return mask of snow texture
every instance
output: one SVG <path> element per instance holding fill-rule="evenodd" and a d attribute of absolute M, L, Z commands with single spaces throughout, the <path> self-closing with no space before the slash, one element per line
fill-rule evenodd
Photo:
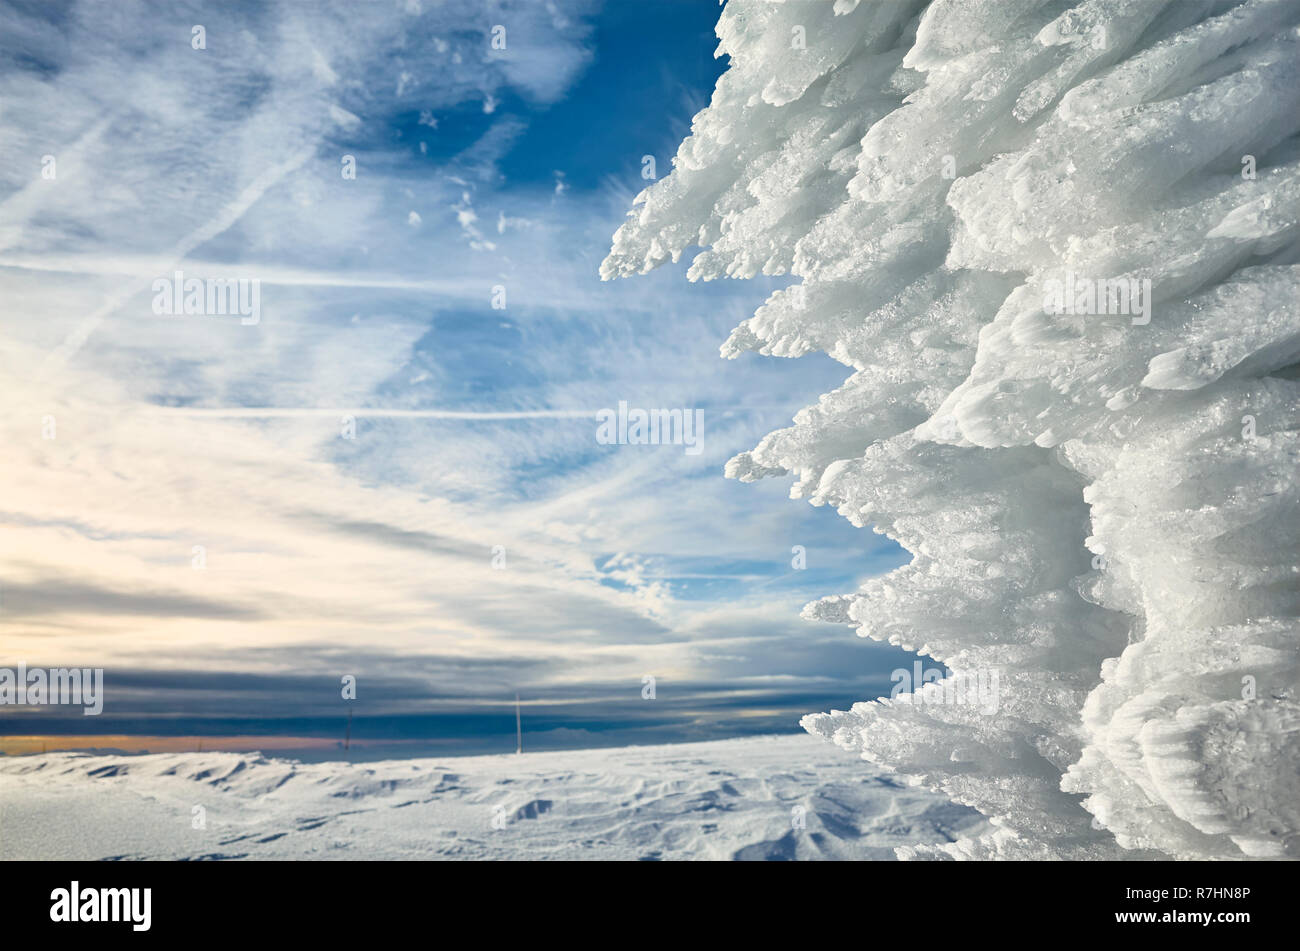
<path fill-rule="evenodd" d="M 880 773 L 864 775 L 855 759 L 802 734 L 659 746 L 377 762 L 308 764 L 237 753 L 150 754 L 141 756 L 56 753 L 0 759 L 0 859 L 648 859 L 812 860 L 817 859 L 892 859 L 896 848 L 947 841 L 989 825 L 976 812 Z"/>
<path fill-rule="evenodd" d="M 999 672 L 997 710 L 941 698 L 942 686 L 804 719 L 805 728 L 988 815 L 994 832 L 902 851 L 905 857 L 1014 858 L 1300 857 L 1300 557 L 1300 429 L 1300 4 L 1292 0 L 790 0 L 729 0 L 716 30 L 730 65 L 676 156 L 672 173 L 640 194 L 601 271 L 605 279 L 643 273 L 700 246 L 687 274 L 692 280 L 789 274 L 795 279 L 735 330 L 721 352 L 795 357 L 821 350 L 853 371 L 842 385 L 726 467 L 738 480 L 793 475 L 792 493 L 896 539 L 914 556 L 909 565 L 806 607 L 806 617 L 855 624 L 859 633 L 942 660 L 955 679 Z"/>

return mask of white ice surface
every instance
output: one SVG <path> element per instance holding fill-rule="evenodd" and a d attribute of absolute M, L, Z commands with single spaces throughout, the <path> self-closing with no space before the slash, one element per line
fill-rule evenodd
<path fill-rule="evenodd" d="M 98 755 L 66 753 L 0 758 L 0 859 L 717 859 L 893 859 L 895 847 L 947 843 L 988 828 L 978 813 L 877 771 L 865 770 L 852 755 L 808 736 L 795 735 L 658 746 L 357 763 L 302 763 L 241 753 Z M 194 806 L 203 806 L 207 828 L 191 828 Z M 795 807 L 804 808 L 804 829 L 795 828 Z M 504 828 L 493 828 L 494 817 L 504 814 Z"/>
<path fill-rule="evenodd" d="M 944 663 L 957 679 L 1001 674 L 997 709 L 918 701 L 912 694 L 806 717 L 807 729 L 978 809 L 997 823 L 996 834 L 918 852 L 959 858 L 1300 858 L 1300 3 L 1295 0 L 729 0 L 716 30 L 729 65 L 663 178 L 639 194 L 602 267 L 603 278 L 632 277 L 702 247 L 686 272 L 692 281 L 788 274 L 794 279 L 731 333 L 722 356 L 827 354 L 847 367 L 845 382 L 726 467 L 740 481 L 791 476 L 791 493 L 890 536 L 915 556 L 908 565 L 807 606 L 806 616 L 854 625 L 860 635 L 916 650 Z M 1045 306 L 1075 276 L 1149 286 L 1141 314 L 1088 305 Z"/>

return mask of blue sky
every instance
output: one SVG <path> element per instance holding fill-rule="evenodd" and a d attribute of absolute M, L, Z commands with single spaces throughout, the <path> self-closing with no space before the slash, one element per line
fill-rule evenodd
<path fill-rule="evenodd" d="M 0 731 L 331 735 L 346 714 L 339 677 L 358 676 L 354 736 L 482 752 L 513 742 L 509 701 L 518 690 L 535 746 L 656 742 L 797 729 L 798 716 L 889 691 L 889 672 L 911 656 L 798 617 L 801 605 L 904 562 L 899 548 L 825 510 L 788 500 L 781 479 L 746 486 L 722 478 L 723 465 L 849 373 L 826 358 L 720 360 L 718 345 L 783 279 L 689 284 L 683 263 L 630 281 L 601 283 L 596 270 L 643 180 L 643 156 L 653 155 L 660 177 L 725 63 L 715 59 L 711 2 L 446 3 L 168 5 L 11 4 L 0 13 L 0 115 L 10 135 L 0 142 L 0 281 L 6 445 L 16 447 L 5 485 L 0 664 L 104 666 L 108 700 L 95 722 L 34 711 L 0 713 Z M 154 314 L 151 281 L 175 273 L 260 281 L 261 320 Z M 598 444 L 594 411 L 619 404 L 703 410 L 703 448 Z M 342 416 L 359 409 L 357 413 L 355 438 L 342 438 Z M 807 570 L 791 568 L 794 545 L 806 548 Z M 644 676 L 657 678 L 657 699 L 642 700 Z M 505 26 L 506 49 L 490 46 L 495 25 Z M 192 47 L 193 26 L 204 26 L 205 49 Z"/>

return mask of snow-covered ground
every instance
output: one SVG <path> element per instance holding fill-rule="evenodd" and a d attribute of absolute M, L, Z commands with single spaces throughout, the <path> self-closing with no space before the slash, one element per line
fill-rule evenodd
<path fill-rule="evenodd" d="M 241 753 L 98 755 L 66 753 L 0 758 L 0 859 L 203 858 L 302 859 L 893 859 L 896 846 L 943 842 L 981 832 L 986 823 L 977 813 L 870 768 L 851 754 L 809 736 L 796 735 L 659 746 L 374 762 L 308 764 Z"/>

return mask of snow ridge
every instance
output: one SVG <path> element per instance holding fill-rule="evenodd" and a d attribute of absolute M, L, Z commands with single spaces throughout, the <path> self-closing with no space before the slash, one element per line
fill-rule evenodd
<path fill-rule="evenodd" d="M 640 194 L 600 271 L 605 279 L 647 272 L 698 244 L 689 279 L 791 274 L 799 283 L 773 294 L 721 349 L 793 357 L 821 350 L 853 370 L 845 383 L 726 466 L 740 480 L 793 475 L 792 494 L 889 535 L 914 554 L 911 564 L 804 611 L 941 660 L 958 680 L 998 672 L 997 707 L 944 701 L 943 685 L 804 719 L 805 728 L 985 813 L 998 830 L 936 847 L 902 848 L 903 857 L 1227 858 L 1300 856 L 1300 247 L 1300 7 L 1289 0 L 729 0 L 716 30 L 731 64 L 675 157 L 673 173 Z"/>
<path fill-rule="evenodd" d="M 0 786 L 4 791 L 0 859 L 117 860 L 341 859 L 422 860 L 888 860 L 902 847 L 949 840 L 988 828 L 978 813 L 859 764 L 841 751 L 800 733 L 669 745 L 379 761 L 304 763 L 252 753 L 209 752 L 132 755 L 63 753 L 0 758 Z"/>

